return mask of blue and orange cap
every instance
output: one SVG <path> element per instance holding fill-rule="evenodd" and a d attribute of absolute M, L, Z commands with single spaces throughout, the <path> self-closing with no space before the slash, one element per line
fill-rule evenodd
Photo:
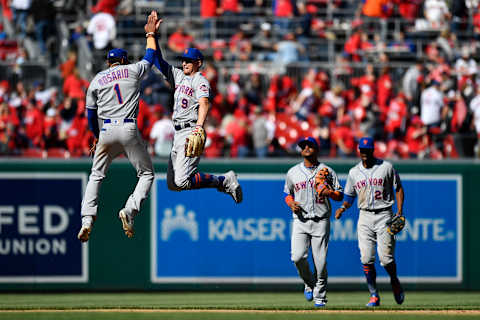
<path fill-rule="evenodd" d="M 315 138 L 313 137 L 304 137 L 297 143 L 300 148 L 302 149 L 306 146 L 304 145 L 309 145 L 314 148 L 318 150 L 319 149 L 319 145 Z"/>
<path fill-rule="evenodd" d="M 191 61 L 200 60 L 204 61 L 204 58 L 202 54 L 199 49 L 193 48 L 187 48 L 189 49 L 185 49 L 181 57 L 181 59 L 188 60 L 193 60 Z"/>
<path fill-rule="evenodd" d="M 362 137 L 361 139 L 360 137 L 358 148 L 361 149 L 374 149 L 374 142 L 373 138 L 369 137 Z"/>

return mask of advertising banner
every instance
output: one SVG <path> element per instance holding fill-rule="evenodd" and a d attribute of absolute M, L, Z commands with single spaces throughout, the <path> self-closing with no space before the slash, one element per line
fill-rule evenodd
<path fill-rule="evenodd" d="M 81 244 L 76 237 L 77 233 L 81 226 L 80 207 L 86 180 L 86 174 L 58 173 L 0 173 L 0 188 L 2 195 L 0 202 L 0 282 L 7 283 L 25 283 L 34 282 L 51 283 L 88 282 L 87 244 Z"/>
<path fill-rule="evenodd" d="M 283 191 L 285 175 L 254 175 L 240 174 L 239 179 L 243 189 L 244 201 L 240 204 L 235 204 L 230 196 L 211 189 L 176 192 L 168 191 L 164 175 L 157 175 L 152 194 L 152 222 L 151 281 L 157 283 L 295 283 L 301 281 L 290 258 L 290 234 L 292 218 L 291 211 L 285 203 Z M 396 256 L 398 273 L 403 282 L 462 283 L 462 183 L 460 175 L 401 175 L 405 193 L 404 213 L 407 219 L 406 227 L 397 237 Z M 330 283 L 352 283 L 364 281 L 357 240 L 356 229 L 358 214 L 355 202 L 353 207 L 345 212 L 341 220 L 335 220 L 332 213 L 331 233 L 327 263 Z M 388 281 L 387 274 L 376 260 L 379 283 Z M 340 206 L 340 202 L 332 201 L 333 213 Z M 340 175 L 341 185 L 345 185 L 346 175 Z"/>

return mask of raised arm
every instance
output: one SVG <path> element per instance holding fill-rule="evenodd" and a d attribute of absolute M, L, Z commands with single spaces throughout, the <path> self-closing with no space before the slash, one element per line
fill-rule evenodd
<path fill-rule="evenodd" d="M 156 19 L 155 31 L 153 39 L 154 43 L 155 41 L 155 46 L 156 54 L 153 62 L 157 69 L 161 71 L 167 78 L 169 77 L 168 72 L 169 74 L 170 65 L 163 58 L 156 34 L 157 34 L 161 24 L 164 21 L 161 19 L 159 19 L 157 14 L 155 11 L 151 11 L 153 12 Z"/>

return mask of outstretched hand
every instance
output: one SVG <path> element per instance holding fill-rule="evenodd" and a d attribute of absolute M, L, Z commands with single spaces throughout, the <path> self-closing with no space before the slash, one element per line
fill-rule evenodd
<path fill-rule="evenodd" d="M 156 32 L 159 28 L 160 25 L 162 21 L 161 19 L 158 19 L 158 15 L 156 11 L 152 11 L 148 17 L 147 19 L 147 23 L 144 27 L 146 33 L 152 33 L 150 32 L 156 33 Z"/>

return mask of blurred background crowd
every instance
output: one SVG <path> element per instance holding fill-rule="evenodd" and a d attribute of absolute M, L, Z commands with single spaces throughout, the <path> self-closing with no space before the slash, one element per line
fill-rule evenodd
<path fill-rule="evenodd" d="M 208 136 L 205 157 L 284 157 L 297 154 L 296 143 L 301 136 L 313 136 L 319 139 L 323 157 L 357 157 L 357 138 L 367 135 L 375 137 L 378 156 L 396 159 L 433 159 L 479 157 L 478 138 L 480 134 L 480 83 L 477 61 L 480 56 L 480 13 L 478 0 L 198 0 L 131 1 L 127 0 L 1 0 L 0 49 L 0 154 L 7 156 L 43 157 L 86 157 L 93 138 L 87 127 L 85 115 L 85 92 L 94 74 L 104 68 L 106 52 L 115 46 L 128 50 L 132 63 L 143 57 L 145 45 L 143 26 L 148 12 L 155 8 L 164 19 L 159 37 L 165 59 L 180 67 L 179 55 L 186 47 L 197 46 L 206 57 L 202 73 L 209 79 L 212 89 L 212 107 L 206 128 Z M 138 125 L 154 156 L 168 157 L 174 133 L 171 121 L 171 89 L 154 67 L 143 82 Z"/>

